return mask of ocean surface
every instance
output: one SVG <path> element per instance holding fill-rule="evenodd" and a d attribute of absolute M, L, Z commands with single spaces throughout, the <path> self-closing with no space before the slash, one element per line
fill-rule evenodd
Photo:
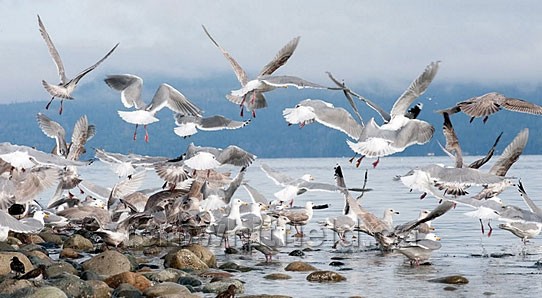
<path fill-rule="evenodd" d="M 383 254 L 374 248 L 375 241 L 369 236 L 357 233 L 351 247 L 336 250 L 331 247 L 337 238 L 332 231 L 322 228 L 320 223 L 326 218 L 341 214 L 344 202 L 341 194 L 320 192 L 307 192 L 295 199 L 295 205 L 302 206 L 309 200 L 317 204 L 331 204 L 327 209 L 315 210 L 313 220 L 303 228 L 307 236 L 301 240 L 290 237 L 288 246 L 281 248 L 281 253 L 273 257 L 273 263 L 263 266 L 255 266 L 265 260 L 261 253 L 226 255 L 216 237 L 209 245 L 218 258 L 219 264 L 230 261 L 258 269 L 249 272 L 239 273 L 234 276 L 245 282 L 246 294 L 281 294 L 296 297 L 345 297 L 357 295 L 365 297 L 513 297 L 537 297 L 542 289 L 542 266 L 535 266 L 542 257 L 541 237 L 533 239 L 524 247 L 520 239 L 508 232 L 498 228 L 498 222 L 493 222 L 494 231 L 491 237 L 481 233 L 479 221 L 463 214 L 471 208 L 458 206 L 433 222 L 436 234 L 441 237 L 442 248 L 434 252 L 430 260 L 432 265 L 411 266 L 405 257 L 398 253 Z M 269 199 L 273 199 L 273 193 L 281 189 L 259 168 L 260 163 L 265 163 L 291 177 L 300 177 L 308 172 L 319 182 L 334 183 L 334 166 L 341 164 L 347 187 L 362 187 L 365 169 L 368 173 L 367 187 L 374 190 L 365 194 L 361 201 L 363 206 L 380 217 L 385 209 L 390 207 L 400 212 L 393 220 L 396 225 L 417 218 L 421 209 L 432 209 L 438 205 L 438 200 L 429 196 L 420 201 L 420 193 L 411 191 L 400 182 L 392 180 L 394 176 L 404 174 L 414 167 L 433 163 L 454 164 L 448 157 L 390 157 L 382 158 L 377 168 L 373 169 L 371 165 L 372 160 L 363 160 L 359 169 L 348 162 L 349 157 L 334 158 L 280 159 L 258 159 L 248 169 L 245 179 Z M 531 198 L 542 207 L 542 156 L 521 156 L 508 173 L 508 176 L 520 178 Z M 289 263 L 298 260 L 308 262 L 319 269 L 336 271 L 346 277 L 347 281 L 336 283 L 313 283 L 306 280 L 307 272 L 284 272 L 284 267 Z M 108 165 L 97 162 L 79 171 L 82 177 L 100 185 L 111 187 L 118 179 Z M 463 285 L 454 285 L 455 291 L 445 290 L 446 284 L 429 282 L 428 280 L 451 275 L 461 275 L 469 279 L 470 283 Z M 510 187 L 499 196 L 506 203 L 527 209 L 515 187 Z M 264 279 L 265 275 L 277 272 L 286 273 L 293 277 L 288 280 L 273 281 Z M 145 187 L 159 187 L 163 182 L 150 171 Z M 310 248 L 303 258 L 288 255 L 292 250 Z M 249 196 L 241 187 L 234 197 L 249 201 Z M 331 267 L 332 258 L 339 258 L 345 265 L 338 267 Z M 482 170 L 487 171 L 492 164 L 491 160 Z M 475 157 L 466 156 L 466 163 L 471 162 Z M 156 259 L 156 264 L 162 264 L 164 260 Z M 473 188 L 471 193 L 475 194 L 479 188 Z M 238 169 L 231 169 L 234 176 Z M 217 294 L 206 294 L 213 297 Z"/>

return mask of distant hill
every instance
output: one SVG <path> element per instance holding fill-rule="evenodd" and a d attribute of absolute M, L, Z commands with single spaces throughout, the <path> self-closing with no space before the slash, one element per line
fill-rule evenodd
<path fill-rule="evenodd" d="M 322 90 L 276 90 L 267 94 L 269 107 L 257 111 L 256 117 L 247 127 L 238 130 L 214 132 L 201 132 L 184 140 L 173 133 L 174 123 L 171 111 L 165 109 L 158 114 L 160 121 L 149 126 L 150 142 L 146 144 L 143 139 L 144 131 L 140 126 L 137 141 L 132 140 L 134 126 L 122 121 L 116 110 L 126 110 L 121 104 L 119 95 L 99 81 L 83 85 L 74 93 L 75 101 L 64 101 L 64 113 L 58 116 L 59 103 L 56 98 L 49 111 L 44 109 L 48 95 L 44 92 L 44 97 L 38 101 L 0 105 L 0 141 L 33 146 L 45 151 L 50 151 L 54 145 L 53 140 L 43 135 L 36 122 L 36 113 L 41 112 L 62 124 L 70 136 L 75 122 L 81 115 L 86 114 L 90 122 L 97 126 L 97 135 L 88 144 L 87 148 L 103 148 L 108 151 L 126 153 L 130 152 L 149 155 L 179 156 L 191 141 L 197 145 L 223 147 L 234 144 L 265 158 L 288 157 L 318 157 L 353 156 L 352 152 L 346 144 L 346 135 L 318 124 L 308 125 L 302 128 L 287 125 L 282 116 L 282 109 L 292 107 L 300 101 L 307 98 L 322 99 L 350 110 L 341 92 Z M 498 154 L 523 127 L 530 127 L 530 137 L 525 154 L 542 154 L 542 117 L 504 111 L 492 116 L 485 125 L 478 119 L 471 123 L 465 115 L 453 115 L 452 120 L 465 154 L 475 155 L 484 154 L 500 132 L 504 131 Z M 442 154 L 436 140 L 444 144 L 444 138 L 441 131 L 442 117 L 433 111 L 450 106 L 456 102 L 491 91 L 496 91 L 542 104 L 542 88 L 537 88 L 526 92 L 514 87 L 496 89 L 480 86 L 448 86 L 433 84 L 420 100 L 425 106 L 419 118 L 434 124 L 436 131 L 433 141 L 425 145 L 408 147 L 401 155 L 413 155 Z M 205 110 L 206 115 L 220 114 L 240 120 L 239 107 L 223 98 L 233 88 L 237 88 L 238 83 L 229 76 L 225 78 L 219 77 L 202 81 L 178 80 L 145 81 L 144 101 L 149 102 L 160 81 L 166 82 L 177 88 L 191 100 Z M 384 108 L 389 109 L 400 94 L 375 94 L 363 92 L 369 88 L 362 86 L 350 86 L 357 92 L 381 104 Z M 359 102 L 358 106 L 365 120 L 374 117 L 380 124 L 381 120 L 371 109 Z M 245 118 L 250 117 L 250 113 L 245 113 Z"/>

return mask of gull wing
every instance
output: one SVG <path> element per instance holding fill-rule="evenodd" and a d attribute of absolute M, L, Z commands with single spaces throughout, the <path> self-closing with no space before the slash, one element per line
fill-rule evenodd
<path fill-rule="evenodd" d="M 276 71 L 279 68 L 285 64 L 292 55 L 296 48 L 299 42 L 300 36 L 294 38 L 284 46 L 270 62 L 263 67 L 258 76 L 270 75 Z"/>
<path fill-rule="evenodd" d="M 80 73 L 71 80 L 72 83 L 73 81 L 76 85 L 78 83 L 81 78 L 93 70 L 99 65 L 112 54 L 114 50 L 118 47 L 119 43 L 117 43 L 106 55 L 93 65 L 80 72 Z"/>
<path fill-rule="evenodd" d="M 528 140 L 529 132 L 528 127 L 519 132 L 518 134 L 514 139 L 505 149 L 499 158 L 492 167 L 489 171 L 489 173 L 499 176 L 504 176 L 513 164 L 518 160 L 524 149 Z"/>
<path fill-rule="evenodd" d="M 393 106 L 390 113 L 392 117 L 396 116 L 403 115 L 407 112 L 408 107 L 413 103 L 415 99 L 422 95 L 426 90 L 434 78 L 438 70 L 440 61 L 436 61 L 429 64 L 421 75 L 417 79 L 413 81 L 410 85 L 404 92 L 396 101 Z"/>
<path fill-rule="evenodd" d="M 242 84 L 240 85 L 245 86 L 248 81 L 248 77 L 246 73 L 243 69 L 233 57 L 223 48 L 215 41 L 205 27 L 205 26 L 202 25 L 203 29 L 204 30 L 206 34 L 216 47 L 220 49 L 226 59 L 227 59 L 236 75 L 238 81 Z"/>
<path fill-rule="evenodd" d="M 62 61 L 58 52 L 52 41 L 43 24 L 39 15 L 38 16 L 38 22 L 40 34 L 41 34 L 46 43 L 51 56 L 57 68 L 58 73 L 60 78 L 60 83 L 63 84 L 67 83 L 67 78 L 65 74 L 65 70 Z"/>
<path fill-rule="evenodd" d="M 145 108 L 145 103 L 141 99 L 141 92 L 143 81 L 140 77 L 130 74 L 125 74 L 121 75 L 108 75 L 104 81 L 111 88 L 117 91 L 121 91 L 121 100 L 123 104 L 126 108 L 130 108 L 135 106 L 136 109 L 141 109 Z"/>
<path fill-rule="evenodd" d="M 202 110 L 190 101 L 180 92 L 168 84 L 162 83 L 156 92 L 151 103 L 147 106 L 146 110 L 153 112 L 156 112 L 167 106 L 170 109 L 175 112 L 180 113 L 187 115 L 201 116 Z"/>

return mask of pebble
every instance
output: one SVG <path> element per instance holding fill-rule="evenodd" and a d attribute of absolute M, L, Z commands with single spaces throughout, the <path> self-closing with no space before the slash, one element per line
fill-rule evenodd
<path fill-rule="evenodd" d="M 466 278 L 460 275 L 454 275 L 450 276 L 442 277 L 440 278 L 430 279 L 429 282 L 443 283 L 448 284 L 465 284 L 469 283 L 469 280 Z"/>
<path fill-rule="evenodd" d="M 126 283 L 131 285 L 141 291 L 145 291 L 149 287 L 151 286 L 151 282 L 147 278 L 142 275 L 138 273 L 130 272 L 124 272 L 119 274 L 113 275 L 103 281 L 108 284 L 110 288 L 116 288 L 120 285 Z"/>
<path fill-rule="evenodd" d="M 264 276 L 265 279 L 274 280 L 284 280 L 293 278 L 289 275 L 282 273 L 272 273 Z"/>
<path fill-rule="evenodd" d="M 75 234 L 65 240 L 63 244 L 63 248 L 71 248 L 78 251 L 86 251 L 88 252 L 93 250 L 95 248 L 90 240 L 78 234 Z"/>
<path fill-rule="evenodd" d="M 102 276 L 107 277 L 131 270 L 132 269 L 132 265 L 129 259 L 124 255 L 116 251 L 112 250 L 108 250 L 93 257 L 82 264 L 84 270 L 95 272 L 97 274 Z"/>
<path fill-rule="evenodd" d="M 315 271 L 311 273 L 305 278 L 309 281 L 314 282 L 338 282 L 346 280 L 346 278 L 340 274 L 333 271 Z"/>
<path fill-rule="evenodd" d="M 283 270 L 290 271 L 314 271 L 318 269 L 307 263 L 299 261 L 295 261 L 290 263 L 285 267 L 285 269 Z"/>
<path fill-rule="evenodd" d="M 112 294 L 112 297 L 134 298 L 139 298 L 144 297 L 141 291 L 136 288 L 130 284 L 124 283 L 115 288 Z"/>
<path fill-rule="evenodd" d="M 185 249 L 181 249 L 177 250 L 174 250 L 170 252 L 165 256 L 164 261 L 164 267 L 168 268 L 172 268 L 184 270 L 187 269 L 199 271 L 207 270 L 209 268 L 207 264 L 202 261 L 199 257 L 189 250 Z"/>

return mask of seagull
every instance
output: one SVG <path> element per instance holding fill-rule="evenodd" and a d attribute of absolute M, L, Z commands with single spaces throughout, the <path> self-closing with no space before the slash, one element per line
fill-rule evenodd
<path fill-rule="evenodd" d="M 250 119 L 243 121 L 236 121 L 225 117 L 221 115 L 216 115 L 208 117 L 197 116 L 187 115 L 182 113 L 178 113 L 174 115 L 176 127 L 174 129 L 175 134 L 181 137 L 185 138 L 193 135 L 199 131 L 197 130 L 210 131 L 216 131 L 225 129 L 230 130 L 238 129 L 250 124 L 251 120 Z"/>
<path fill-rule="evenodd" d="M 126 154 L 108 152 L 102 149 L 96 148 L 95 151 L 95 157 L 101 161 L 105 163 L 110 165 L 115 173 L 120 177 L 125 177 L 135 173 L 137 168 L 143 168 L 149 170 L 154 170 L 155 164 L 167 161 L 169 159 L 166 157 L 151 156 L 147 156 L 131 153 L 126 155 Z"/>
<path fill-rule="evenodd" d="M 59 54 L 47 32 L 41 20 L 39 14 L 38 17 L 39 30 L 48 47 L 50 53 L 57 68 L 60 79 L 60 83 L 57 85 L 50 84 L 43 80 L 42 81 L 43 86 L 52 97 L 46 106 L 47 110 L 55 97 L 61 98 L 61 102 L 59 112 L 59 114 L 62 114 L 63 108 L 63 100 L 68 99 L 72 100 L 74 98 L 70 95 L 75 89 L 80 80 L 87 74 L 93 70 L 112 54 L 114 50 L 118 47 L 119 43 L 118 43 L 101 59 L 93 65 L 82 71 L 72 79 L 68 79 L 65 74 L 64 66 Z"/>
<path fill-rule="evenodd" d="M 59 123 L 51 119 L 42 113 L 37 113 L 37 121 L 43 133 L 47 136 L 55 139 L 56 145 L 53 150 L 53 154 L 61 156 L 70 160 L 78 160 L 81 155 L 86 152 L 84 146 L 88 140 L 95 136 L 96 130 L 95 126 L 89 124 L 86 115 L 81 116 L 75 125 L 72 134 L 71 142 L 68 146 L 65 136 L 66 135 L 65 130 Z"/>
<path fill-rule="evenodd" d="M 248 111 L 252 111 L 252 116 L 255 117 L 255 110 L 267 107 L 267 102 L 263 94 L 265 92 L 270 91 L 278 87 L 283 87 L 294 86 L 298 88 L 326 88 L 326 87 L 292 76 L 271 76 L 275 71 L 286 63 L 297 47 L 300 37 L 296 37 L 286 44 L 269 63 L 264 66 L 258 75 L 256 79 L 249 80 L 247 74 L 234 58 L 214 40 L 203 24 L 202 26 L 204 31 L 215 46 L 220 50 L 231 65 L 242 87 L 241 89 L 233 91 L 226 97 L 232 102 L 241 106 L 241 118 L 243 115 L 244 106 Z M 248 96 L 251 100 L 246 100 Z"/>
<path fill-rule="evenodd" d="M 71 160 L 55 155 L 51 154 L 26 146 L 12 144 L 8 142 L 0 143 L 0 159 L 11 164 L 11 166 L 20 169 L 29 169 L 37 165 L 61 168 L 68 166 L 80 166 L 87 165 L 87 163 L 79 161 Z"/>
<path fill-rule="evenodd" d="M 542 106 L 520 99 L 507 97 L 502 94 L 495 92 L 491 92 L 486 94 L 468 99 L 458 103 L 453 107 L 437 111 L 441 113 L 445 112 L 452 114 L 462 112 L 471 117 L 470 122 L 479 117 L 483 117 L 483 123 L 486 123 L 490 115 L 494 114 L 504 108 L 505 109 L 511 111 L 536 115 L 542 115 Z"/>
<path fill-rule="evenodd" d="M 287 232 L 286 228 L 283 226 L 278 226 L 271 230 L 271 234 L 270 237 L 262 236 L 257 233 L 252 236 L 248 243 L 249 249 L 253 248 L 263 253 L 266 259 L 266 263 L 272 262 L 272 256 L 279 253 L 278 248 L 286 246 L 287 244 L 286 238 Z"/>
<path fill-rule="evenodd" d="M 228 236 L 233 235 L 243 228 L 240 216 L 239 207 L 242 205 L 246 205 L 247 203 L 242 201 L 239 199 L 233 199 L 230 204 L 231 206 L 229 214 L 221 219 L 218 220 L 210 225 L 206 231 L 206 232 L 223 238 L 224 242 L 224 245 L 226 249 L 230 247 L 228 239 Z"/>
<path fill-rule="evenodd" d="M 187 148 L 184 158 L 184 164 L 189 167 L 195 170 L 204 170 L 213 169 L 225 164 L 229 164 L 241 167 L 248 167 L 256 158 L 256 156 L 235 145 L 231 145 L 225 148 L 205 147 L 197 146 L 192 143 L 190 143 Z"/>
<path fill-rule="evenodd" d="M 404 241 L 397 244 L 394 250 L 399 252 L 404 255 L 408 258 L 411 264 L 419 265 L 427 261 L 430 257 L 433 251 L 440 249 L 442 245 L 438 242 L 441 238 L 432 233 L 423 235 L 422 239 L 417 239 L 413 241 Z"/>
<path fill-rule="evenodd" d="M 201 116 L 201 109 L 188 100 L 183 94 L 168 84 L 162 83 L 157 90 L 151 102 L 146 105 L 141 99 L 141 92 L 143 81 L 140 77 L 130 74 L 125 74 L 121 75 L 108 75 L 104 82 L 111 88 L 121 92 L 121 100 L 126 108 L 136 107 L 136 111 L 118 111 L 119 116 L 126 122 L 137 125 L 133 136 L 136 141 L 137 129 L 138 125 L 143 125 L 145 129 L 145 141 L 148 142 L 148 138 L 147 125 L 159 121 L 154 115 L 163 108 L 166 107 L 177 113 L 181 113 L 188 115 Z"/>
<path fill-rule="evenodd" d="M 313 215 L 313 206 L 315 205 L 310 201 L 305 203 L 305 208 L 297 209 L 286 209 L 273 212 L 277 215 L 287 217 L 290 225 L 294 226 L 296 233 L 293 237 L 304 237 L 303 231 L 299 228 L 305 225 L 312 219 Z"/>
<path fill-rule="evenodd" d="M 263 172 L 278 185 L 282 186 L 284 188 L 273 195 L 281 201 L 286 202 L 291 206 L 292 206 L 295 197 L 308 191 L 315 191 L 338 192 L 339 188 L 334 185 L 325 183 L 311 182 L 315 179 L 312 175 L 308 174 L 303 175 L 301 178 L 293 178 L 272 168 L 268 165 L 262 162 L 260 166 Z"/>
<path fill-rule="evenodd" d="M 0 210 L 0 242 L 6 241 L 8 236 L 8 232 L 11 231 L 18 233 L 39 233 L 43 229 L 44 225 L 44 220 L 43 220 L 46 215 L 41 211 L 36 211 L 32 218 L 25 218 L 21 220 L 18 220 L 3 210 Z"/>
<path fill-rule="evenodd" d="M 430 63 L 421 75 L 411 83 L 407 89 L 395 102 L 390 112 L 390 120 L 381 126 L 376 123 L 373 118 L 365 125 L 362 134 L 353 142 L 347 139 L 347 143 L 353 151 L 361 155 L 360 161 L 364 157 L 376 157 L 377 160 L 373 166 L 377 165 L 380 157 L 404 151 L 408 147 L 415 144 L 425 144 L 432 138 L 434 131 L 434 127 L 430 124 L 424 121 L 416 119 L 411 119 L 405 116 L 408 108 L 413 102 L 413 101 L 424 93 L 434 78 L 438 70 L 440 61 Z"/>

